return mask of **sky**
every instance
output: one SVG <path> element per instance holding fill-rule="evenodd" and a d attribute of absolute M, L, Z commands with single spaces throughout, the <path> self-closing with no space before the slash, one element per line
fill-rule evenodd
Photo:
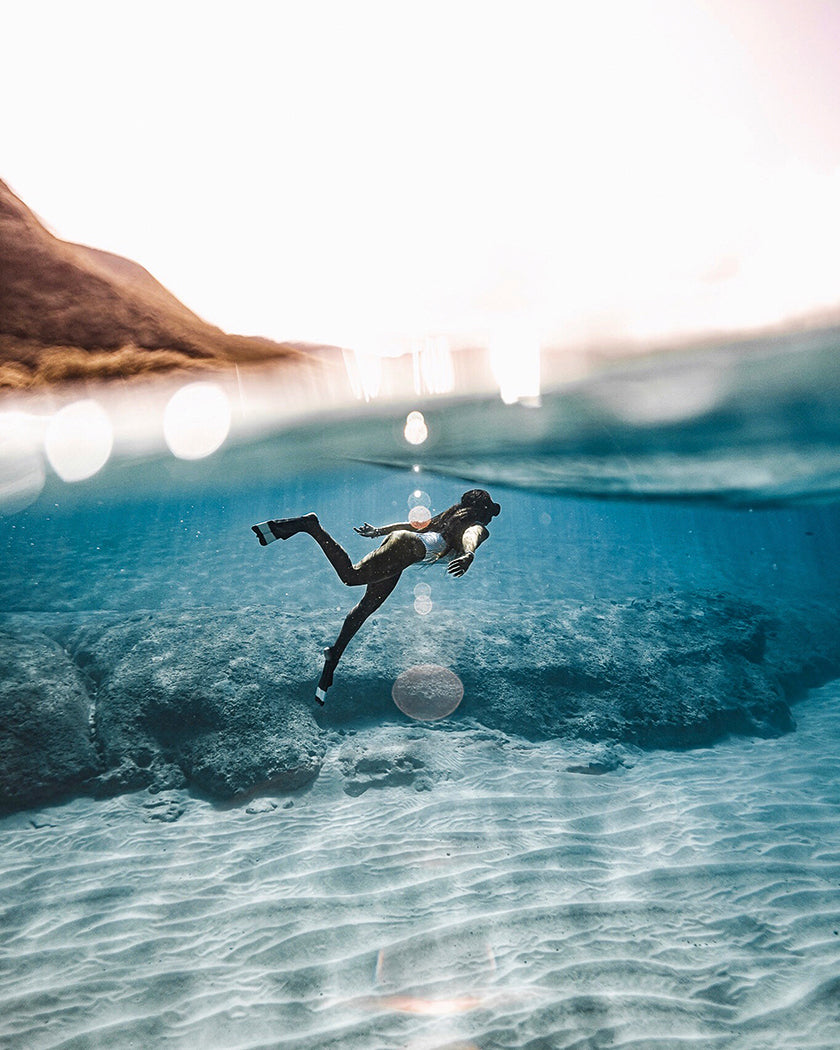
<path fill-rule="evenodd" d="M 761 325 L 838 303 L 840 287 L 840 3 L 815 0 L 655 0 L 386 2 L 151 0 L 141 4 L 0 0 L 4 30 L 0 175 L 58 236 L 131 257 L 195 311 L 228 331 L 392 353 L 431 338 L 515 347 L 522 333 L 545 346 Z"/>

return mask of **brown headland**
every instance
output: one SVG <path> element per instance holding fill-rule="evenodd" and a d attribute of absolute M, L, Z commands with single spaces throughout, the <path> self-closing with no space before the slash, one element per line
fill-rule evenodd
<path fill-rule="evenodd" d="M 133 377 L 178 370 L 203 370 L 301 359 L 306 353 L 300 346 L 260 338 L 228 334 L 193 313 L 138 263 L 108 252 L 60 240 L 47 230 L 31 210 L 0 179 L 0 389 L 32 389 L 53 383 Z"/>

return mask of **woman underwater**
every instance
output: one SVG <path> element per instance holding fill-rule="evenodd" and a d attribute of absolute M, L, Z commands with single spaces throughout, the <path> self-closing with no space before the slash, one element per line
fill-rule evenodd
<path fill-rule="evenodd" d="M 478 546 L 490 536 L 486 525 L 502 510 L 485 490 L 474 489 L 464 493 L 459 502 L 418 527 L 406 522 L 377 527 L 365 523 L 353 530 L 364 537 L 386 537 L 381 545 L 354 565 L 344 550 L 323 528 L 314 513 L 292 518 L 271 520 L 251 526 L 262 546 L 279 538 L 285 540 L 299 533 L 307 533 L 318 543 L 343 583 L 349 586 L 366 586 L 361 600 L 348 615 L 335 642 L 324 650 L 325 663 L 315 694 L 317 702 L 323 705 L 337 665 L 348 643 L 368 617 L 379 608 L 395 588 L 403 571 L 413 565 L 444 560 L 448 562 L 447 573 L 459 578 L 470 568 Z"/>

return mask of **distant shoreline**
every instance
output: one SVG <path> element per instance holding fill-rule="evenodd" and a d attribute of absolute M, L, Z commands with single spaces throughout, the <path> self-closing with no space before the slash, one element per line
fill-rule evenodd
<path fill-rule="evenodd" d="M 300 345 L 226 333 L 195 314 L 138 263 L 98 249 L 63 241 L 52 235 L 28 207 L 0 179 L 0 391 L 37 389 L 56 384 L 92 380 L 128 379 L 153 374 L 195 371 L 305 359 L 310 351 Z"/>

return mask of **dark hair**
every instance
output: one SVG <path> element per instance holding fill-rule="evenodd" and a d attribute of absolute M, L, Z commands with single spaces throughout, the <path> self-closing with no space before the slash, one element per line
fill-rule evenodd
<path fill-rule="evenodd" d="M 462 494 L 461 501 L 461 505 L 481 507 L 490 511 L 491 518 L 497 516 L 501 510 L 500 504 L 494 502 L 486 490 L 478 489 L 474 489 Z"/>
<path fill-rule="evenodd" d="M 475 489 L 464 493 L 460 502 L 443 511 L 431 519 L 423 531 L 433 531 L 440 532 L 445 538 L 449 539 L 447 533 L 450 526 L 474 517 L 475 510 L 481 510 L 486 512 L 490 518 L 497 516 L 501 510 L 500 505 L 492 500 L 488 492 L 480 489 Z"/>

